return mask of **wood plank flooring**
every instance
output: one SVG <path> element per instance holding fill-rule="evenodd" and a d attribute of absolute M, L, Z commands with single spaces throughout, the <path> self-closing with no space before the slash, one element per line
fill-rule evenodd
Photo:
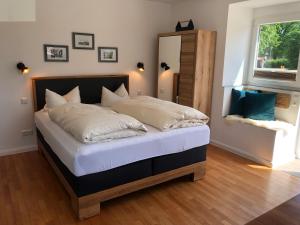
<path fill-rule="evenodd" d="M 86 225 L 206 225 L 231 225 L 244 224 L 261 215 L 300 193 L 300 179 L 280 171 L 274 171 L 212 146 L 208 147 L 207 174 L 204 180 L 192 182 L 187 178 L 182 178 L 116 199 L 101 204 L 101 215 L 81 222 L 76 219 L 69 204 L 68 196 L 61 185 L 45 159 L 37 152 L 32 152 L 0 158 L 0 225 L 71 225 L 75 224 Z"/>
<path fill-rule="evenodd" d="M 272 210 L 266 213 L 252 221 L 246 224 L 249 225 L 299 225 L 300 223 L 300 195 L 299 195 L 286 202 Z"/>

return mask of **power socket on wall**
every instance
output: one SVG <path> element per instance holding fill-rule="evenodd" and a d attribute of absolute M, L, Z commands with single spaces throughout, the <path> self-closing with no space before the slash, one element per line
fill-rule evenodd
<path fill-rule="evenodd" d="M 291 106 L 295 106 L 294 107 L 298 105 L 299 104 L 299 100 L 300 96 L 298 95 L 293 95 L 292 97 Z"/>

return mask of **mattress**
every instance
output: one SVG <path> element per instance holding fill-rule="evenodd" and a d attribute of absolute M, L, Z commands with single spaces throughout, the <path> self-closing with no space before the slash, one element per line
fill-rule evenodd
<path fill-rule="evenodd" d="M 105 171 L 135 162 L 155 157 L 181 152 L 190 149 L 209 144 L 210 131 L 207 125 L 202 126 L 178 129 L 162 132 L 152 127 L 147 125 L 148 131 L 146 135 L 115 140 L 109 142 L 90 144 L 84 144 L 79 142 L 66 132 L 50 119 L 47 112 L 41 111 L 35 113 L 35 124 L 42 134 L 45 140 L 68 169 L 77 177 L 100 172 Z"/>

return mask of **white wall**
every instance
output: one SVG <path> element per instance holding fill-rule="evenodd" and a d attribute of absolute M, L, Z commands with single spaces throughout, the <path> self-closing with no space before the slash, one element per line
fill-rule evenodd
<path fill-rule="evenodd" d="M 36 22 L 0 22 L 1 41 L 0 46 L 0 113 L 1 117 L 0 124 L 0 155 L 34 147 L 35 141 L 33 136 L 22 137 L 20 130 L 33 128 L 33 117 L 31 101 L 31 87 L 30 76 L 66 75 L 130 73 L 130 92 L 135 95 L 139 89 L 143 94 L 154 95 L 157 58 L 157 34 L 161 32 L 168 32 L 170 27 L 170 4 L 140 0 L 91 0 L 87 1 L 77 0 L 52 0 L 50 1 L 36 1 Z M 97 51 L 75 50 L 71 49 L 71 35 L 72 31 L 95 33 L 95 46 L 115 46 L 119 48 L 119 64 L 105 64 L 97 62 Z M 44 43 L 53 44 L 64 44 L 69 45 L 69 63 L 45 63 L 43 57 L 43 47 Z M 17 61 L 22 61 L 32 69 L 30 75 L 25 77 L 19 74 L 16 68 Z M 136 64 L 140 61 L 145 62 L 145 72 L 140 74 L 136 71 Z M 29 105 L 20 105 L 20 98 L 24 96 L 30 99 Z"/>
<path fill-rule="evenodd" d="M 252 36 L 253 10 L 252 8 L 240 7 L 236 7 L 235 4 L 229 6 L 226 39 L 224 64 L 223 79 L 223 86 L 237 86 L 242 85 L 244 80 L 245 76 L 247 77 L 246 71 L 248 70 L 249 53 L 249 49 L 251 41 Z"/>
<path fill-rule="evenodd" d="M 272 6 L 268 6 L 257 8 L 254 9 L 254 18 L 256 19 L 263 18 L 271 16 L 272 17 L 277 17 L 282 15 L 287 16 L 291 14 L 297 13 L 298 14 L 300 10 L 300 2 L 296 0 L 293 0 L 295 1 L 290 3 L 277 5 Z"/>
<path fill-rule="evenodd" d="M 35 1 L 37 0 L 0 0 L 0 21 L 35 21 Z"/>

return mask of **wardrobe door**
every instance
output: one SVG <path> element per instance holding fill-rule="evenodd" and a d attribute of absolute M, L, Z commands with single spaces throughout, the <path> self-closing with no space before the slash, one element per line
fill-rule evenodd
<path fill-rule="evenodd" d="M 195 82 L 194 97 L 193 106 L 197 109 L 209 116 L 211 111 L 212 91 L 213 86 L 214 68 L 215 51 L 216 41 L 216 32 L 200 30 L 198 31 L 197 50 L 196 54 L 197 56 L 197 61 L 195 65 Z"/>
<path fill-rule="evenodd" d="M 169 101 L 173 101 L 174 92 L 177 92 L 177 90 L 174 90 L 174 74 L 179 73 L 180 67 L 180 63 L 181 41 L 181 36 L 179 35 L 176 36 L 159 37 L 159 48 L 158 71 L 158 98 Z M 170 67 L 169 71 L 161 67 L 161 63 L 165 63 Z"/>
<path fill-rule="evenodd" d="M 180 64 L 180 72 L 178 88 L 178 103 L 184 105 L 188 106 L 193 107 L 194 90 L 195 68 L 195 64 L 196 60 L 195 56 L 196 48 L 196 41 L 197 35 L 194 33 L 190 34 L 183 34 L 182 37 L 181 41 Z"/>

